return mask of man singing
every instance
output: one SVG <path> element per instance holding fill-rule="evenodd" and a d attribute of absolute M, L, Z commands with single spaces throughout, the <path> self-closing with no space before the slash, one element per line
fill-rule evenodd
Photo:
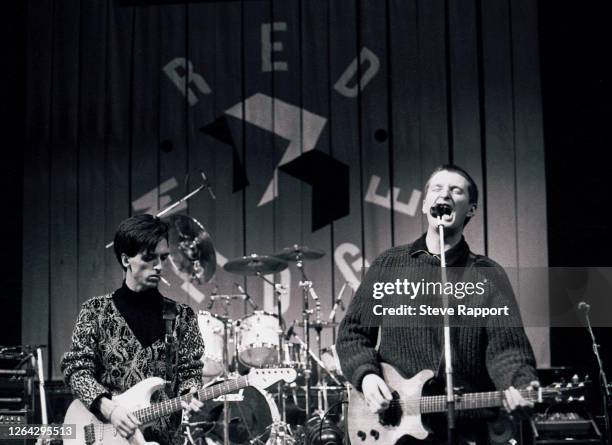
<path fill-rule="evenodd" d="M 202 356 L 204 348 L 193 309 L 184 304 L 178 304 L 160 294 L 158 287 L 169 252 L 168 241 L 168 225 L 157 218 L 146 214 L 131 217 L 120 223 L 114 239 L 114 249 L 117 260 L 125 272 L 125 280 L 120 288 L 111 294 L 91 298 L 83 304 L 73 332 L 70 351 L 63 356 L 61 364 L 65 379 L 75 396 L 97 416 L 111 423 L 123 438 L 156 441 L 161 444 L 173 444 L 180 419 L 177 415 L 161 419 L 142 431 L 140 421 L 124 407 L 112 400 L 112 396 L 124 392 L 145 378 L 160 377 L 171 382 L 165 390 L 158 391 L 153 395 L 152 404 L 185 393 L 201 384 Z M 198 411 L 202 404 L 194 398 L 188 408 L 193 411 Z M 164 338 L 169 334 L 169 342 Z"/>
<path fill-rule="evenodd" d="M 374 302 L 381 302 L 372 298 L 373 285 L 383 277 L 386 282 L 407 279 L 414 282 L 420 282 L 423 276 L 440 276 L 440 241 L 438 227 L 441 223 L 444 228 L 444 247 L 447 266 L 467 270 L 486 270 L 485 275 L 491 279 L 483 300 L 496 306 L 508 306 L 514 315 L 513 321 L 495 316 L 479 326 L 454 326 L 451 330 L 451 339 L 454 374 L 454 386 L 463 388 L 464 392 L 489 391 L 493 389 L 504 390 L 504 405 L 508 411 L 523 410 L 531 406 L 516 389 L 537 385 L 534 354 L 523 329 L 511 285 L 501 266 L 486 257 L 472 253 L 463 237 L 464 227 L 477 210 L 478 192 L 475 182 L 464 169 L 451 165 L 445 165 L 436 169 L 427 181 L 422 209 L 428 220 L 427 232 L 411 244 L 391 248 L 378 257 L 367 272 L 341 324 L 336 345 L 343 372 L 357 390 L 362 391 L 365 400 L 372 412 L 384 412 L 388 407 L 393 395 L 382 377 L 380 362 L 387 362 L 409 378 L 424 369 L 434 370 L 438 381 L 444 381 L 444 343 L 443 330 L 438 326 L 427 325 L 418 316 L 402 318 L 407 325 L 379 327 L 370 322 Z M 459 436 L 471 441 L 484 439 L 485 423 L 475 414 L 462 412 L 458 418 L 457 431 Z M 436 443 L 444 442 L 446 438 L 444 423 L 433 422 L 437 426 L 427 440 Z M 429 212 L 434 205 L 444 205 L 448 211 L 440 221 Z"/>

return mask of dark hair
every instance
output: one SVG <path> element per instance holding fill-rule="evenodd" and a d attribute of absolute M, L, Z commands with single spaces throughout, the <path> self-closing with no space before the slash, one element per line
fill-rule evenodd
<path fill-rule="evenodd" d="M 474 204 L 477 205 L 478 201 L 478 187 L 473 179 L 465 170 L 458 166 L 451 164 L 445 164 L 439 166 L 432 172 L 427 181 L 425 185 L 425 195 L 428 189 L 431 178 L 437 173 L 441 171 L 446 171 L 458 174 L 465 178 L 468 183 L 468 188 L 469 200 L 470 204 Z M 466 226 L 471 218 L 472 217 L 467 217 L 464 222 L 464 226 Z"/>
<path fill-rule="evenodd" d="M 169 225 L 158 218 L 148 214 L 143 214 L 130 217 L 122 221 L 119 225 L 114 238 L 114 247 L 115 255 L 120 265 L 125 269 L 121 261 L 121 255 L 125 254 L 129 257 L 133 257 L 139 253 L 147 251 L 153 251 L 161 239 L 168 239 L 168 235 Z"/>

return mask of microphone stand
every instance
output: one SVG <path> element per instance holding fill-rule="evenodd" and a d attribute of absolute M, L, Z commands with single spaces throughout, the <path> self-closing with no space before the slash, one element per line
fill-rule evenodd
<path fill-rule="evenodd" d="M 592 349 L 596 359 L 599 370 L 599 379 L 602 391 L 604 422 L 606 433 L 606 439 L 608 444 L 612 444 L 612 432 L 610 426 L 610 420 L 608 406 L 610 399 L 610 388 L 609 388 L 606 374 L 604 370 L 603 363 L 599 351 L 600 346 L 597 342 L 594 332 L 592 328 L 589 315 L 590 307 L 587 303 L 580 303 L 579 308 L 583 307 L 585 311 L 585 317 L 587 324 L 587 328 L 592 340 Z"/>
<path fill-rule="evenodd" d="M 210 195 L 212 199 L 216 199 L 214 193 L 211 188 L 207 178 L 202 170 L 200 170 L 200 174 L 202 178 L 202 184 L 172 204 L 158 212 L 154 217 L 160 218 L 169 212 L 201 191 L 201 190 L 206 189 Z M 107 249 L 114 245 L 114 241 L 110 241 L 105 247 Z"/>
<path fill-rule="evenodd" d="M 453 378 L 453 371 L 451 351 L 451 343 L 450 320 L 448 311 L 444 311 L 444 354 L 445 364 L 446 386 L 447 424 L 447 437 L 448 445 L 455 445 L 455 398 Z M 442 222 L 442 216 L 445 212 L 438 205 L 431 208 L 430 213 L 437 218 L 440 246 L 441 275 L 442 287 L 444 287 L 447 281 L 444 234 L 444 228 Z M 444 294 L 442 297 L 445 310 L 448 308 L 448 296 Z"/>

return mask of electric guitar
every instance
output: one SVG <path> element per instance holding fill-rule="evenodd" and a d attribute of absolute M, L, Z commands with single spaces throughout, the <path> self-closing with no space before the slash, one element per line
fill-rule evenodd
<path fill-rule="evenodd" d="M 384 413 L 375 414 L 370 411 L 361 392 L 350 387 L 348 414 L 348 431 L 351 445 L 393 445 L 401 438 L 406 435 L 422 440 L 428 436 L 429 432 L 422 423 L 421 414 L 446 412 L 447 408 L 445 395 L 429 396 L 422 396 L 422 388 L 434 375 L 432 370 L 424 370 L 409 379 L 402 377 L 396 369 L 388 364 L 382 363 L 383 378 L 394 395 L 389 407 Z M 546 400 L 561 401 L 584 400 L 582 396 L 584 392 L 583 383 L 565 387 L 560 386 L 518 391 L 527 400 L 540 403 Z M 499 407 L 503 406 L 504 396 L 503 391 L 486 392 L 463 394 L 455 398 L 455 409 L 460 410 Z"/>
<path fill-rule="evenodd" d="M 68 408 L 63 424 L 68 425 L 76 425 L 76 439 L 63 439 L 64 445 L 144 445 L 152 442 L 146 442 L 139 429 L 129 440 L 124 439 L 110 423 L 102 422 L 95 417 L 79 400 L 74 400 Z M 193 395 L 189 394 L 154 404 L 150 403 L 151 394 L 165 385 L 165 381 L 157 377 L 151 377 L 140 382 L 121 394 L 112 399 L 133 413 L 144 426 L 148 425 L 157 419 L 182 409 L 181 401 L 189 402 Z M 249 386 L 253 386 L 264 389 L 282 380 L 288 383 L 293 382 L 296 377 L 296 371 L 291 368 L 269 368 L 267 369 L 252 369 L 248 375 L 228 380 L 223 383 L 200 389 L 196 393 L 199 400 L 203 401 L 219 397 Z"/>

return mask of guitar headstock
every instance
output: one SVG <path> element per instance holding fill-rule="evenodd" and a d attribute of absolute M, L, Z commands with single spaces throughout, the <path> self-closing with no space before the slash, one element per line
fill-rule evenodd
<path fill-rule="evenodd" d="M 584 381 L 580 381 L 576 378 L 569 383 L 558 383 L 550 385 L 542 389 L 542 402 L 555 403 L 584 402 L 586 389 Z"/>
<path fill-rule="evenodd" d="M 297 373 L 295 369 L 291 368 L 255 368 L 250 370 L 248 377 L 248 381 L 250 385 L 263 389 L 265 389 L 276 383 L 280 382 L 281 380 L 287 383 L 293 382 L 297 378 Z"/>

